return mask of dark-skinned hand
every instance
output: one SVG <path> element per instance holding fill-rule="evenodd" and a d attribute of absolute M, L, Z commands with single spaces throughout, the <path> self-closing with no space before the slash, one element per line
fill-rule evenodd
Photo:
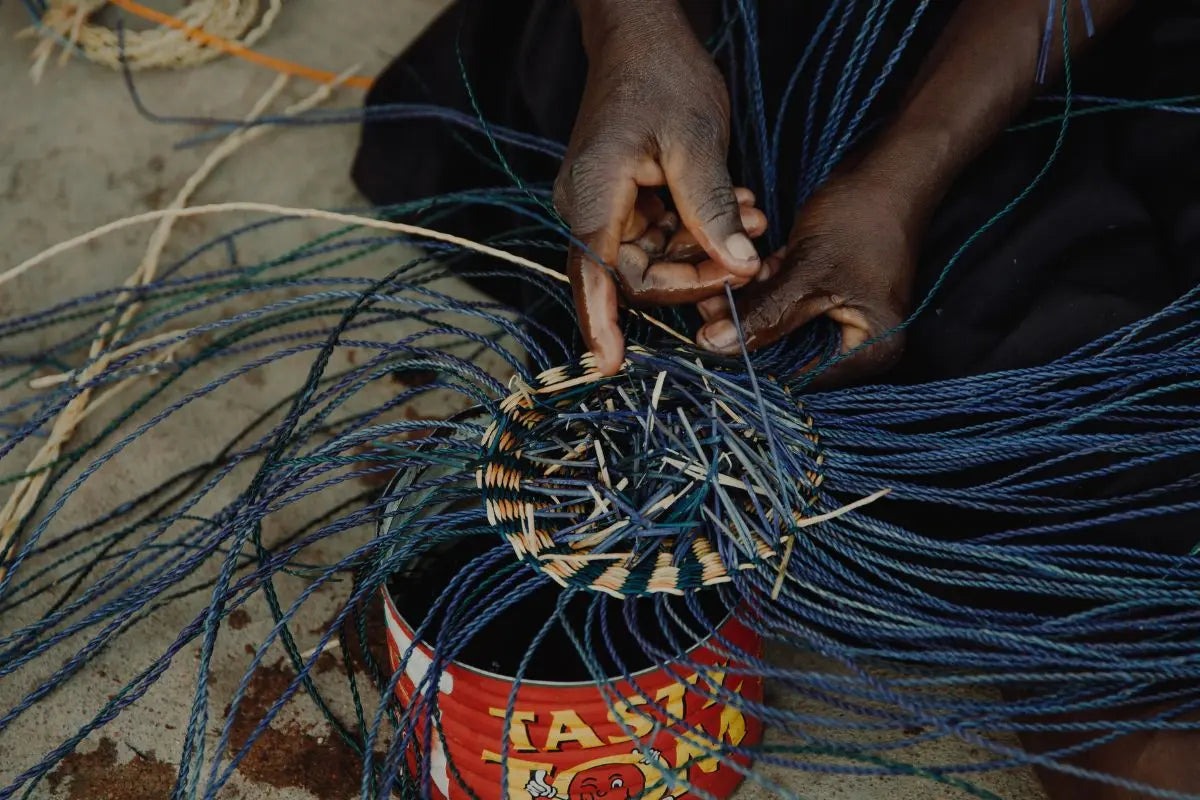
<path fill-rule="evenodd" d="M 642 307 L 685 303 L 690 298 L 710 299 L 724 294 L 725 283 L 738 287 L 746 285 L 752 277 L 732 275 L 708 255 L 692 232 L 680 223 L 679 215 L 666 209 L 665 205 L 652 190 L 641 189 L 634 209 L 621 226 L 620 241 L 614 272 L 627 301 L 631 306 Z M 752 240 L 764 235 L 767 225 L 765 214 L 754 206 L 755 196 L 747 188 L 737 187 L 733 190 L 738 206 L 740 225 Z"/>
<path fill-rule="evenodd" d="M 699 302 L 723 293 L 726 281 L 740 287 L 757 275 L 762 264 L 750 239 L 726 164 L 729 135 L 729 100 L 721 75 L 675 5 L 645 2 L 634 10 L 589 26 L 600 33 L 585 38 L 589 59 L 588 80 L 569 146 L 555 186 L 554 203 L 580 244 L 570 247 L 567 267 L 584 336 L 600 370 L 611 375 L 623 364 L 624 344 L 618 317 L 619 290 L 632 305 L 669 305 Z M 651 187 L 668 187 L 681 222 L 708 258 L 696 264 L 681 260 L 646 264 L 629 248 L 622 259 L 621 244 L 639 238 L 638 231 L 655 226 L 665 212 Z"/>
<path fill-rule="evenodd" d="M 908 314 L 918 239 L 903 205 L 884 182 L 850 173 L 832 178 L 801 208 L 786 246 L 765 261 L 757 279 L 734 296 L 747 348 L 765 347 L 822 315 L 840 325 L 842 353 L 849 353 L 900 324 Z M 867 378 L 893 365 L 903 349 L 903 334 L 897 332 L 854 353 L 819 376 L 825 385 Z M 697 343 L 713 352 L 737 354 L 741 347 L 726 297 L 718 295 L 699 304 L 706 323 L 697 334 Z"/>

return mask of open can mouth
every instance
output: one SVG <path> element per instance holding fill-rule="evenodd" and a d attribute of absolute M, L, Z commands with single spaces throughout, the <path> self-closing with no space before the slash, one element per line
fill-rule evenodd
<path fill-rule="evenodd" d="M 728 609 L 709 600 L 702 618 L 721 620 L 702 635 L 684 628 L 674 632 L 677 656 L 660 663 L 645 655 L 634 670 L 642 637 L 632 636 L 621 614 L 610 615 L 608 642 L 624 648 L 616 673 L 606 679 L 555 679 L 565 662 L 556 662 L 539 671 L 537 658 L 531 658 L 518 685 L 506 665 L 523 660 L 527 643 L 507 632 L 502 621 L 484 627 L 501 631 L 472 654 L 465 649 L 437 675 L 437 702 L 432 714 L 435 730 L 422 754 L 436 798 L 501 798 L 505 772 L 509 798 L 674 800 L 694 789 L 710 797 L 727 798 L 741 782 L 749 766 L 749 758 L 726 750 L 751 748 L 762 740 L 762 721 L 742 709 L 762 702 L 762 679 L 739 674 L 729 654 L 761 655 L 761 638 Z M 446 568 L 422 581 L 406 581 L 400 597 L 387 586 L 381 590 L 392 670 L 409 654 L 395 692 L 401 705 L 408 706 L 418 685 L 426 684 L 434 653 L 427 640 L 414 643 L 415 635 L 441 579 L 455 574 L 466 556 L 448 551 Z M 421 504 L 430 497 L 408 491 L 414 476 L 401 472 L 388 489 L 389 503 L 380 524 L 381 536 L 411 517 L 400 505 Z M 548 595 L 533 595 L 532 605 L 518 606 L 515 618 L 526 618 L 525 630 L 539 629 L 551 615 L 558 585 L 547 584 Z M 486 661 L 489 650 L 509 650 L 504 659 Z M 615 606 L 639 601 L 604 599 Z M 573 646 L 574 668 L 583 664 Z M 498 534 L 491 547 L 505 542 Z M 593 600 L 581 593 L 581 603 Z"/>
<path fill-rule="evenodd" d="M 581 631 L 592 603 L 605 604 L 609 622 L 606 636 L 595 633 L 594 664 L 589 668 L 566 633 L 556 624 L 536 647 L 543 658 L 527 665 L 520 679 L 521 685 L 547 687 L 592 687 L 598 681 L 593 670 L 600 667 L 604 681 L 632 680 L 661 669 L 657 657 L 651 657 L 642 646 L 674 662 L 689 662 L 697 651 L 708 646 L 722 650 L 723 632 L 735 617 L 734 612 L 720 603 L 715 592 L 700 595 L 700 617 L 684 607 L 684 598 L 630 598 L 623 601 L 582 591 L 571 600 L 562 614 L 575 632 Z M 514 682 L 523 653 L 550 618 L 562 588 L 551 582 L 510 607 L 475 636 L 453 662 L 456 668 L 498 681 Z M 430 599 L 446 587 L 442 579 L 485 549 L 479 539 L 424 556 L 421 561 L 441 560 L 434 578 L 401 578 L 381 588 L 390 617 L 411 638 L 425 620 Z M 673 615 L 651 619 L 650 608 L 656 602 L 672 605 Z M 626 607 L 632 605 L 639 625 L 636 637 L 629 631 Z M 430 650 L 437 635 L 427 631 L 420 645 Z M 508 546 L 499 537 L 489 546 Z M 404 592 L 394 590 L 395 583 L 404 583 Z"/>

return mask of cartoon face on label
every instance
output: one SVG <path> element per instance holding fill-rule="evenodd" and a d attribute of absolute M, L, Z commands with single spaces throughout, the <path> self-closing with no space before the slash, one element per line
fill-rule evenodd
<path fill-rule="evenodd" d="M 617 763 L 592 767 L 576 774 L 568 787 L 568 800 L 627 800 L 640 797 L 645 789 L 645 778 L 641 769 L 634 765 Z"/>
<path fill-rule="evenodd" d="M 661 755 L 655 750 L 648 750 L 645 754 L 635 751 L 633 756 L 638 760 L 626 759 L 606 761 L 585 766 L 572 776 L 566 788 L 567 795 L 559 794 L 545 770 L 534 771 L 524 789 L 531 800 L 633 800 L 644 796 L 647 786 L 646 764 L 657 777 L 657 765 L 661 763 Z M 656 791 L 652 791 L 650 797 L 660 800 L 679 800 L 680 795 L 667 794 L 661 787 Z M 661 783 L 656 776 L 654 783 Z"/>

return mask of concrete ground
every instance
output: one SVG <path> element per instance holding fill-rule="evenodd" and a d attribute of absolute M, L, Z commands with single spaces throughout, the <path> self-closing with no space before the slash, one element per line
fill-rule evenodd
<path fill-rule="evenodd" d="M 26 76 L 29 44 L 11 39 L 29 21 L 20 3 L 0 3 L 0 153 L 0 243 L 5 268 L 46 247 L 112 219 L 165 205 L 201 161 L 206 148 L 176 151 L 171 146 L 194 128 L 149 123 L 136 112 L 117 73 L 78 60 L 49 70 L 36 87 Z M 196 672 L 187 650 L 145 699 L 84 743 L 34 796 L 123 799 L 163 797 L 174 774 Z M 342 207 L 361 203 L 347 177 L 356 137 L 354 126 L 276 130 L 237 155 L 204 184 L 194 201 L 253 200 L 312 207 Z M 334 5 L 316 0 L 288 0 L 281 17 L 258 49 L 338 72 L 357 62 L 363 74 L 374 74 L 440 10 L 446 0 L 360 0 Z M 198 601 L 185 600 L 164 609 L 0 735 L 0 786 L 74 731 L 135 668 L 163 649 L 196 610 Z M 268 372 L 255 388 L 215 402 L 160 432 L 99 475 L 64 513 L 61 524 L 78 523 L 108 505 L 108 497 L 124 496 L 201 455 L 225 430 L 234 431 L 303 377 L 308 365 L 296 360 Z M 356 764 L 334 739 L 307 697 L 292 703 L 269 737 L 269 750 L 247 760 L 225 795 L 237 798 L 337 798 L 357 796 Z M 149 227 L 124 230 L 0 288 L 0 309 L 4 315 L 32 311 L 60 298 L 121 284 L 144 253 Z M 140 74 L 137 83 L 149 107 L 163 114 L 242 116 L 274 80 L 271 72 L 226 58 L 194 70 Z M 866 779 L 816 774 L 773 774 L 775 779 L 814 800 L 966 796 L 913 779 Z M 265 607 L 252 605 L 221 634 L 220 656 L 212 671 L 213 709 L 220 709 L 242 675 L 250 648 L 270 625 Z M 1042 796 L 1030 772 L 1020 771 L 978 778 L 978 783 L 1005 798 L 1028 800 Z M 264 253 L 280 252 L 328 228 L 303 222 L 255 240 Z M 239 220 L 227 219 L 183 223 L 168 246 L 168 257 Z M 250 707 L 264 709 L 290 675 L 282 668 L 265 672 L 251 685 Z M 969 745 L 945 743 L 906 756 L 923 763 L 972 760 Z M 315 630 L 337 610 L 345 591 L 334 588 L 306 606 Z M 0 681 L 0 708 L 7 709 L 43 675 L 22 674 Z M 360 101 L 358 92 L 341 91 L 333 104 L 347 106 Z M 293 100 L 312 88 L 295 81 L 284 94 Z M 801 701 L 781 695 L 776 702 L 800 709 Z M 346 548 L 370 533 L 360 531 L 346 537 Z M 742 792 L 743 799 L 768 796 L 754 789 Z M 5 619 L 0 631 L 11 631 L 18 619 Z"/>

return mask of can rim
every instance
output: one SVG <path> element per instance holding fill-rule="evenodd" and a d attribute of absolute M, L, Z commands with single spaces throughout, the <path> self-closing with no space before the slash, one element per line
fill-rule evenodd
<path fill-rule="evenodd" d="M 521 679 L 520 685 L 551 688 L 586 688 L 598 686 L 598 681 L 553 681 L 538 679 Z M 401 614 L 386 582 L 381 588 L 381 592 L 400 623 L 407 628 L 408 632 L 417 645 L 429 648 L 429 642 L 416 639 L 415 631 L 410 621 Z M 731 609 L 708 635 L 697 641 L 675 659 L 686 657 L 707 644 L 716 634 L 722 632 L 733 620 L 735 611 Z M 505 676 L 454 659 L 449 665 L 480 676 L 511 684 L 516 680 L 516 676 Z M 610 683 L 631 680 L 657 672 L 663 671 L 663 665 L 656 666 L 652 665 L 626 675 L 608 676 L 603 681 Z"/>

